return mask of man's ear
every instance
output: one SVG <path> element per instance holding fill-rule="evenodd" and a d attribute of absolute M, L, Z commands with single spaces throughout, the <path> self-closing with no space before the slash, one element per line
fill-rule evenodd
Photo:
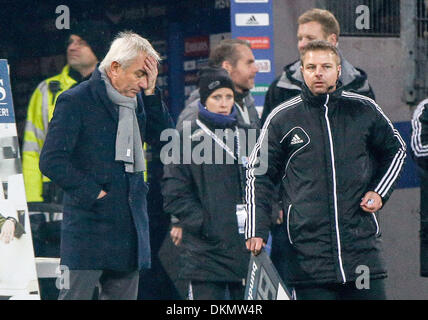
<path fill-rule="evenodd" d="M 221 67 L 223 68 L 230 74 L 233 68 L 231 63 L 228 61 L 226 60 L 222 62 Z"/>
<path fill-rule="evenodd" d="M 332 45 L 337 46 L 338 41 L 337 36 L 337 35 L 333 33 L 331 34 L 327 37 L 327 41 L 332 44 Z"/>
<path fill-rule="evenodd" d="M 118 75 L 120 67 L 121 67 L 120 63 L 116 62 L 118 61 L 113 61 L 110 66 L 110 71 L 111 75 L 115 76 Z"/>
<path fill-rule="evenodd" d="M 338 74 L 337 78 L 339 78 L 341 75 L 341 65 L 339 65 L 338 68 Z"/>

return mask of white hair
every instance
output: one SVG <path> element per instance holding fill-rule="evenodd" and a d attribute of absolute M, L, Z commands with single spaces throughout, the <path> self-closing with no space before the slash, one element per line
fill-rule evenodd
<path fill-rule="evenodd" d="M 111 63 L 114 61 L 118 62 L 124 69 L 128 68 L 139 54 L 143 52 L 155 58 L 159 62 L 161 59 L 158 53 L 152 46 L 147 39 L 144 38 L 135 33 L 129 31 L 125 31 L 119 33 L 116 37 L 112 43 L 108 52 L 100 64 L 99 68 L 106 72 L 110 70 Z"/>

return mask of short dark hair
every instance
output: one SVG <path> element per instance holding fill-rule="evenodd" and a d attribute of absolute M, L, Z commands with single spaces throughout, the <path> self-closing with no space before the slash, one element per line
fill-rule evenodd
<path fill-rule="evenodd" d="M 211 51 L 209 59 L 209 65 L 212 67 L 221 67 L 222 63 L 226 61 L 230 62 L 232 66 L 236 66 L 236 64 L 240 57 L 237 47 L 242 45 L 251 48 L 251 46 L 249 42 L 245 40 L 237 39 L 227 39 L 223 40 Z"/>
<path fill-rule="evenodd" d="M 335 17 L 330 11 L 321 9 L 314 8 L 314 9 L 309 10 L 302 14 L 298 19 L 298 25 L 299 25 L 311 22 L 316 22 L 320 24 L 325 36 L 327 37 L 332 34 L 335 34 L 337 39 L 339 39 L 340 29 L 340 25 Z"/>
<path fill-rule="evenodd" d="M 323 40 L 315 40 L 310 42 L 302 49 L 300 56 L 302 66 L 304 66 L 303 62 L 303 58 L 306 54 L 307 52 L 312 51 L 329 51 L 336 55 L 337 59 L 336 58 L 337 65 L 340 65 L 341 61 L 339 53 L 337 47 L 327 41 Z"/>

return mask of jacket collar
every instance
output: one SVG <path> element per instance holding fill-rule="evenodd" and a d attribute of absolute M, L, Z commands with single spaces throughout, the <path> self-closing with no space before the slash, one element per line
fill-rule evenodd
<path fill-rule="evenodd" d="M 118 111 L 116 107 L 108 98 L 105 84 L 101 77 L 101 73 L 98 68 L 99 66 L 98 64 L 97 66 L 93 72 L 91 77 L 89 81 L 91 90 L 95 97 L 97 97 L 100 102 L 101 100 L 101 104 L 107 109 L 109 113 L 115 121 L 118 121 Z"/>
<path fill-rule="evenodd" d="M 68 75 L 78 83 L 82 82 L 89 79 L 91 75 L 85 78 L 77 71 L 70 66 Z"/>
<path fill-rule="evenodd" d="M 314 95 L 310 90 L 305 83 L 302 86 L 302 94 L 301 94 L 303 101 L 306 101 L 310 106 L 315 107 L 323 107 L 328 100 L 328 104 L 336 102 L 341 95 L 343 90 L 343 86 L 342 86 L 340 81 L 339 80 L 336 90 L 330 93 L 326 94 Z M 327 101 L 327 97 L 328 95 L 328 99 Z"/>
<path fill-rule="evenodd" d="M 59 81 L 67 87 L 71 87 L 71 86 L 76 84 L 77 82 L 76 80 L 69 75 L 70 71 L 70 67 L 69 65 L 65 65 L 61 72 L 59 76 Z"/>

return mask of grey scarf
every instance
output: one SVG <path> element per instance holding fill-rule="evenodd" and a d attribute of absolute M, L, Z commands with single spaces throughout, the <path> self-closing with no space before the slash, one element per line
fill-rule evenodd
<path fill-rule="evenodd" d="M 104 80 L 108 97 L 114 104 L 119 106 L 119 120 L 116 137 L 115 154 L 115 161 L 123 161 L 125 166 L 125 171 L 130 173 L 141 172 L 146 170 L 143 148 L 139 127 L 136 115 L 137 101 L 136 97 L 132 98 L 121 95 L 112 85 L 104 70 L 100 70 L 102 79 Z"/>

